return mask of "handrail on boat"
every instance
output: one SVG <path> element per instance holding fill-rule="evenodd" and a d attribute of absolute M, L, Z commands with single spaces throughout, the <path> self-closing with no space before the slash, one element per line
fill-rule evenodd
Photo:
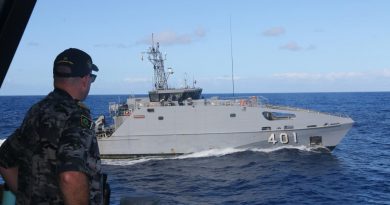
<path fill-rule="evenodd" d="M 344 117 L 349 118 L 349 116 L 344 114 L 337 113 L 321 112 L 309 109 L 298 108 L 294 107 L 277 105 L 269 104 L 268 99 L 262 96 L 242 96 L 222 98 L 222 99 L 217 96 L 206 99 L 192 100 L 185 100 L 183 104 L 187 106 L 195 106 L 199 105 L 210 106 L 230 106 L 253 107 L 262 107 L 272 109 L 279 109 L 289 111 L 304 111 L 313 113 L 333 115 L 333 116 Z M 127 104 L 129 109 L 134 109 L 142 107 L 147 107 L 149 108 L 165 106 L 180 106 L 175 102 L 150 102 L 141 98 L 137 98 L 131 97 L 131 105 L 129 101 L 126 103 L 110 103 L 110 112 L 113 112 L 114 110 L 118 111 L 122 105 Z"/>

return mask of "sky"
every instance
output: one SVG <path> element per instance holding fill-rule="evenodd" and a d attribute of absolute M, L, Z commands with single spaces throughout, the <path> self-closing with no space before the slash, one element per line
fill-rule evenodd
<path fill-rule="evenodd" d="M 53 89 L 52 68 L 54 58 L 62 51 L 71 47 L 83 50 L 90 54 L 94 62 L 99 68 L 98 76 L 91 89 L 90 94 L 146 94 L 153 87 L 153 68 L 145 53 L 151 45 L 152 33 L 156 42 L 160 42 L 160 49 L 166 57 L 165 66 L 173 69 L 174 73 L 169 80 L 169 86 L 174 87 L 183 87 L 186 78 L 190 85 L 196 79 L 196 86 L 203 88 L 203 93 L 232 93 L 232 65 L 233 63 L 235 92 L 240 93 L 340 92 L 390 91 L 390 0 L 296 0 L 292 1 L 280 0 L 148 0 L 114 0 L 110 1 L 96 0 L 38 0 L 13 60 L 9 71 L 0 90 L 0 95 L 45 95 Z"/>

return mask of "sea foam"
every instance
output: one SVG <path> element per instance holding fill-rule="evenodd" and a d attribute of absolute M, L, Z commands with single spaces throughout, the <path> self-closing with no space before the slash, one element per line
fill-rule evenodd
<path fill-rule="evenodd" d="M 145 157 L 134 159 L 103 159 L 101 163 L 109 165 L 126 166 L 133 165 L 150 161 L 167 160 L 180 160 L 197 158 L 218 157 L 241 152 L 248 151 L 268 153 L 284 149 L 295 149 L 303 151 L 312 152 L 318 151 L 314 148 L 310 148 L 302 145 L 303 146 L 284 146 L 272 148 L 261 148 L 243 149 L 231 148 L 217 149 L 213 149 L 182 155 L 178 156 L 166 157 Z"/>

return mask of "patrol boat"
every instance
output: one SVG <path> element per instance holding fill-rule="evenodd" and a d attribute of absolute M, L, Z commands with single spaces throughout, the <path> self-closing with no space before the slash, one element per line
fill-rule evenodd
<path fill-rule="evenodd" d="M 246 98 L 220 99 L 216 96 L 205 100 L 201 96 L 202 88 L 186 86 L 182 88 L 169 88 L 168 83 L 168 77 L 174 72 L 170 69 L 164 70 L 164 59 L 159 49 L 158 41 L 147 50 L 148 60 L 152 63 L 154 72 L 154 90 L 150 91 L 148 98 L 129 97 L 125 103 L 110 103 L 109 111 L 114 123 L 110 127 L 104 124 L 104 116 L 100 116 L 96 122 L 96 130 L 100 152 L 102 158 L 130 158 L 144 156 L 164 156 L 191 153 L 213 149 L 236 148 L 240 149 L 263 148 L 271 148 L 285 146 L 291 147 L 301 146 L 333 150 L 352 126 L 354 122 L 350 117 L 330 114 L 304 109 L 272 105 L 264 103 L 256 96 Z"/>

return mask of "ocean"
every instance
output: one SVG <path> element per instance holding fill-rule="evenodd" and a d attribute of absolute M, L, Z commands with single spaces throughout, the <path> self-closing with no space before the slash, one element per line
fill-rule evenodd
<path fill-rule="evenodd" d="M 107 173 L 109 182 L 112 190 L 111 197 L 111 204 L 119 204 L 122 197 L 129 196 L 143 196 L 157 199 L 163 204 L 390 204 L 390 92 L 360 93 L 302 93 L 280 94 L 239 94 L 244 96 L 261 95 L 268 99 L 268 103 L 311 109 L 331 113 L 338 113 L 350 116 L 356 122 L 352 128 L 338 146 L 330 153 L 315 151 L 303 147 L 293 148 L 237 150 L 233 148 L 218 150 L 212 150 L 171 158 L 143 158 L 135 160 L 103 160 L 103 171 Z M 32 104 L 40 100 L 44 96 L 0 96 L 0 144 L 20 125 L 26 112 Z M 126 95 L 93 95 L 88 97 L 86 103 L 91 109 L 94 118 L 102 114 L 109 118 L 108 109 L 108 103 L 126 100 Z M 215 96 L 230 97 L 225 94 L 206 94 L 205 97 Z"/>

